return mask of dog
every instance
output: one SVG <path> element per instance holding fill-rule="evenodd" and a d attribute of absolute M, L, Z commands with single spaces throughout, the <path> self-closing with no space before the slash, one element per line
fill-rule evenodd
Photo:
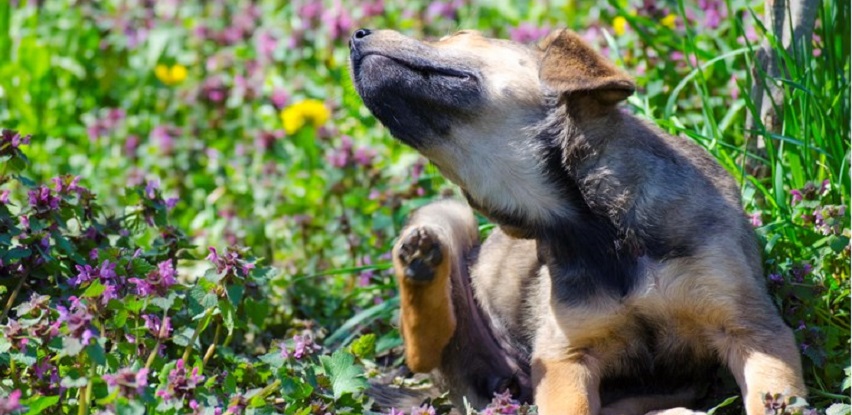
<path fill-rule="evenodd" d="M 394 268 L 400 284 L 401 324 L 407 365 L 415 372 L 439 371 L 457 401 L 464 398 L 481 407 L 492 393 L 510 389 L 522 400 L 531 397 L 541 414 L 635 414 L 688 405 L 701 393 L 699 386 L 715 365 L 727 366 L 740 388 L 748 415 L 763 414 L 765 393 L 806 396 L 800 359 L 791 329 L 784 323 L 766 290 L 756 238 L 744 215 L 736 182 L 704 149 L 689 141 L 671 136 L 617 107 L 636 90 L 633 80 L 568 30 L 555 31 L 533 46 L 485 37 L 477 31 L 461 31 L 433 42 L 418 41 L 393 31 L 360 29 L 350 39 L 351 77 L 366 107 L 396 138 L 426 156 L 446 178 L 459 186 L 469 206 L 499 226 L 480 247 L 474 215 L 464 203 L 441 201 L 415 212 L 393 250 Z"/>

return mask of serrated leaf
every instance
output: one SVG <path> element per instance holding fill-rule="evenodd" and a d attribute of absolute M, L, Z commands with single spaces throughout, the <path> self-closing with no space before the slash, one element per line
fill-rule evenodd
<path fill-rule="evenodd" d="M 82 343 L 78 339 L 70 337 L 62 337 L 62 347 L 61 354 L 68 356 L 75 356 L 82 351 L 83 347 Z"/>
<path fill-rule="evenodd" d="M 258 357 L 260 361 L 265 363 L 270 366 L 273 370 L 277 370 L 283 366 L 286 360 L 281 354 L 280 351 L 274 351 Z"/>
<path fill-rule="evenodd" d="M 213 283 L 217 283 L 223 278 L 225 274 L 223 273 L 219 273 L 215 268 L 211 268 L 206 271 L 203 277 L 205 280 Z"/>
<path fill-rule="evenodd" d="M 177 293 L 172 291 L 167 293 L 166 297 L 157 297 L 152 299 L 150 303 L 158 307 L 162 310 L 169 310 L 174 304 Z"/>
<path fill-rule="evenodd" d="M 37 395 L 20 402 L 28 408 L 28 411 L 24 414 L 29 415 L 34 415 L 39 414 L 45 410 L 55 405 L 59 402 L 59 396 L 41 396 Z"/>
<path fill-rule="evenodd" d="M 187 299 L 187 303 L 191 315 L 195 318 L 205 313 L 208 308 L 214 307 L 217 303 L 217 297 L 212 293 L 205 289 L 200 284 L 196 284 L 189 292 Z"/>
<path fill-rule="evenodd" d="M 32 356 L 29 356 L 23 353 L 11 353 L 10 356 L 11 359 L 25 366 L 34 366 L 36 363 L 36 358 Z"/>
<path fill-rule="evenodd" d="M 61 379 L 60 386 L 67 388 L 81 388 L 87 386 L 88 380 L 84 375 L 78 378 L 74 378 L 67 376 Z"/>
<path fill-rule="evenodd" d="M 321 356 L 320 360 L 327 376 L 331 379 L 334 398 L 339 399 L 346 393 L 356 394 L 365 389 L 368 385 L 366 380 L 363 376 L 363 369 L 355 364 L 353 355 L 343 350 L 338 350 L 331 356 Z"/>
<path fill-rule="evenodd" d="M 852 412 L 852 408 L 849 404 L 841 403 L 835 403 L 829 407 L 826 411 L 826 415 L 848 415 Z"/>
<path fill-rule="evenodd" d="M 285 401 L 290 403 L 294 403 L 300 400 L 310 397 L 313 391 L 313 387 L 309 384 L 300 378 L 286 376 L 281 379 L 281 387 Z"/>

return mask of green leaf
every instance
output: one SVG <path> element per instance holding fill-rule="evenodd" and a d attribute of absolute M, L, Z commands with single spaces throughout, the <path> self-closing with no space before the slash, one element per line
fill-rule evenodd
<path fill-rule="evenodd" d="M 277 370 L 283 366 L 286 361 L 280 352 L 278 350 L 260 356 L 259 360 L 269 365 L 273 370 Z"/>
<path fill-rule="evenodd" d="M 363 359 L 371 359 L 375 353 L 376 349 L 377 337 L 375 334 L 371 333 L 361 336 L 355 340 L 350 347 L 350 351 L 356 356 Z"/>
<path fill-rule="evenodd" d="M 96 298 L 102 295 L 106 288 L 98 279 L 94 279 L 90 284 L 83 293 L 82 296 L 86 298 Z"/>
<path fill-rule="evenodd" d="M 35 395 L 21 402 L 26 406 L 29 410 L 24 414 L 28 415 L 32 415 L 39 414 L 45 410 L 55 405 L 59 402 L 60 396 L 45 396 Z"/>
<path fill-rule="evenodd" d="M 739 396 L 731 396 L 718 405 L 711 409 L 707 412 L 707 415 L 712 415 L 718 410 L 724 407 L 726 407 L 730 405 L 738 399 L 739 399 Z"/>
<path fill-rule="evenodd" d="M 37 360 L 35 357 L 22 353 L 11 353 L 10 356 L 11 359 L 25 366 L 34 366 Z"/>
<path fill-rule="evenodd" d="M 217 302 L 217 296 L 201 286 L 200 282 L 190 289 L 187 301 L 191 315 L 195 318 L 205 313 L 207 309 L 216 306 Z"/>
<path fill-rule="evenodd" d="M 346 393 L 357 394 L 366 388 L 368 384 L 363 375 L 363 369 L 355 364 L 353 355 L 343 350 L 338 350 L 331 356 L 321 356 L 320 359 L 322 366 L 327 376 L 331 379 L 334 398 L 339 399 Z"/>
<path fill-rule="evenodd" d="M 83 348 L 82 343 L 78 339 L 70 337 L 62 337 L 62 347 L 61 354 L 69 356 L 75 356 L 81 352 Z"/>
<path fill-rule="evenodd" d="M 174 291 L 172 291 L 167 293 L 166 297 L 156 297 L 151 300 L 151 304 L 155 305 L 163 310 L 169 310 L 174 303 L 177 296 L 177 293 Z"/>
<path fill-rule="evenodd" d="M 244 310 L 248 316 L 251 323 L 261 329 L 265 328 L 265 322 L 269 312 L 269 305 L 268 301 L 263 299 L 259 300 L 255 300 L 249 296 L 243 304 Z"/>
<path fill-rule="evenodd" d="M 827 415 L 848 415 L 852 412 L 852 408 L 849 404 L 841 403 L 835 403 L 828 408 L 825 413 Z"/>
<path fill-rule="evenodd" d="M 231 303 L 236 309 L 242 299 L 244 291 L 244 286 L 240 284 L 231 284 L 226 287 L 227 292 Z"/>
<path fill-rule="evenodd" d="M 106 356 L 104 348 L 98 344 L 92 344 L 94 345 L 87 346 L 86 349 L 87 354 L 92 361 L 98 365 L 106 365 Z"/>
<path fill-rule="evenodd" d="M 302 379 L 298 377 L 292 377 L 286 376 L 281 379 L 281 386 L 284 398 L 286 402 L 294 403 L 307 398 L 310 397 L 313 391 L 313 387 Z"/>

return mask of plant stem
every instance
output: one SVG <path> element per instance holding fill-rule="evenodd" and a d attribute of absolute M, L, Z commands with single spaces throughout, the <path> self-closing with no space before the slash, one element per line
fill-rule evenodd
<path fill-rule="evenodd" d="M 28 272 L 25 272 L 21 277 L 18 283 L 8 299 L 7 300 L 1 315 L 0 316 L 0 321 L 3 321 L 6 317 L 22 287 L 28 275 Z"/>
<path fill-rule="evenodd" d="M 19 376 L 17 372 L 16 362 L 14 359 L 10 359 L 10 374 L 15 388 L 19 388 L 20 383 Z"/>
<path fill-rule="evenodd" d="M 280 388 L 281 383 L 280 379 L 276 379 L 273 383 L 269 385 L 264 388 L 254 396 L 251 398 L 259 397 L 264 399 L 269 395 L 275 391 L 279 386 Z"/>
<path fill-rule="evenodd" d="M 158 353 L 162 341 L 168 334 L 166 327 L 167 327 L 168 309 L 163 311 L 163 316 L 161 320 L 159 331 L 157 334 L 157 341 L 146 362 L 145 368 L 150 370 L 150 367 L 153 363 L 155 358 Z"/>
<path fill-rule="evenodd" d="M 206 365 L 210 357 L 214 354 L 218 340 L 220 336 L 221 332 L 222 324 L 218 322 L 215 332 L 213 341 L 208 348 L 203 358 L 202 363 L 202 369 Z"/>
<path fill-rule="evenodd" d="M 197 325 L 189 342 L 185 348 L 182 358 L 184 362 L 187 362 L 188 358 L 193 347 L 195 342 L 202 331 L 204 326 L 208 323 L 213 311 L 213 307 L 206 309 L 205 315 L 199 320 L 198 326 Z"/>
<path fill-rule="evenodd" d="M 86 387 L 80 391 L 80 395 L 78 405 L 78 415 L 84 415 L 89 413 L 88 408 L 89 401 L 92 393 L 93 384 L 93 380 L 95 373 L 95 365 L 91 363 L 89 374 L 87 381 Z M 87 359 L 83 359 L 84 363 Z"/>

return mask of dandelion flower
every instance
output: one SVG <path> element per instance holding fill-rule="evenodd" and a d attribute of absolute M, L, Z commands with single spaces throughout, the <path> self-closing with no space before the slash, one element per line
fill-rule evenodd
<path fill-rule="evenodd" d="M 622 16 L 618 16 L 613 19 L 612 25 L 614 33 L 619 36 L 624 35 L 628 26 L 627 19 Z"/>
<path fill-rule="evenodd" d="M 661 23 L 662 25 L 671 29 L 675 29 L 676 25 L 676 15 L 671 13 L 662 18 Z"/>
<path fill-rule="evenodd" d="M 184 81 L 187 76 L 187 69 L 184 65 L 177 64 L 170 66 L 163 64 L 159 64 L 154 68 L 155 75 L 160 81 L 169 86 L 178 84 Z"/>
<path fill-rule="evenodd" d="M 293 134 L 309 123 L 316 129 L 326 123 L 330 117 L 330 112 L 321 101 L 313 99 L 308 99 L 296 103 L 284 109 L 280 114 L 281 119 L 285 130 L 287 134 Z"/>

